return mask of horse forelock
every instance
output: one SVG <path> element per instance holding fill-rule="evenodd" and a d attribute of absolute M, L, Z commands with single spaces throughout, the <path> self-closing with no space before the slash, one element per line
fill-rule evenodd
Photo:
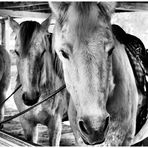
<path fill-rule="evenodd" d="M 78 40 L 83 40 L 83 38 L 87 38 L 88 35 L 89 37 L 92 33 L 96 32 L 96 29 L 100 27 L 104 27 L 111 28 L 109 17 L 109 15 L 104 6 L 103 5 L 99 5 L 98 7 L 97 3 L 89 2 L 75 2 L 77 3 L 72 3 L 71 5 L 65 14 L 63 18 L 65 19 L 65 23 L 67 20 L 71 21 L 71 23 L 74 27 L 75 32 L 78 38 Z M 63 21 L 64 23 L 64 20 Z"/>
<path fill-rule="evenodd" d="M 26 21 L 22 23 L 21 22 L 20 32 L 19 30 L 20 40 L 21 48 L 22 52 L 21 50 L 23 56 L 26 56 L 27 55 L 30 48 L 32 44 L 32 42 L 34 39 L 36 35 L 39 31 L 40 27 L 40 24 L 34 21 Z"/>
<path fill-rule="evenodd" d="M 76 3 L 75 4 L 75 8 L 79 14 L 80 15 L 83 17 L 84 16 L 88 16 L 92 6 L 92 3 L 90 2 L 78 2 Z"/>

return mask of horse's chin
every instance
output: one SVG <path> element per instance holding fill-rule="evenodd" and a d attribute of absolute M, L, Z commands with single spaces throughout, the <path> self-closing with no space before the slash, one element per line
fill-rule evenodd
<path fill-rule="evenodd" d="M 105 140 L 105 138 L 104 138 L 101 140 L 91 142 L 90 140 L 86 140 L 83 136 L 81 137 L 83 141 L 86 145 L 95 145 L 102 144 Z"/>
<path fill-rule="evenodd" d="M 106 140 L 104 139 L 101 141 L 97 141 L 92 143 L 87 141 L 82 138 L 85 144 L 90 145 L 96 145 L 101 144 Z"/>

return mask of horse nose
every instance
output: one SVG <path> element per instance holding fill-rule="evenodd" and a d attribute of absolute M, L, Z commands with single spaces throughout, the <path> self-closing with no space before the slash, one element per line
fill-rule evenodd
<path fill-rule="evenodd" d="M 92 144 L 90 145 L 98 144 L 102 143 L 105 139 L 105 137 L 107 133 L 108 130 L 110 117 L 108 115 L 102 122 L 100 126 L 98 127 L 93 126 L 92 123 L 93 125 L 93 120 L 83 119 L 82 121 L 82 119 L 78 122 L 78 126 L 80 131 L 80 133 L 82 137 L 82 138 L 86 144 Z"/>
<path fill-rule="evenodd" d="M 25 105 L 29 106 L 33 105 L 38 102 L 39 96 L 40 98 L 40 93 L 38 92 L 32 94 L 34 95 L 30 95 L 26 92 L 25 91 L 22 95 L 22 98 Z"/>

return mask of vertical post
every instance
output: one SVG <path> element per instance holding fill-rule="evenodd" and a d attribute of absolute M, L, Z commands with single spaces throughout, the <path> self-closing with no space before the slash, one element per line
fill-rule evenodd
<path fill-rule="evenodd" d="M 6 44 L 5 46 L 6 42 L 5 33 L 5 20 L 3 18 L 1 21 L 1 34 L 2 32 L 1 37 L 1 41 L 2 39 L 1 43 L 4 48 L 5 48 Z"/>
<path fill-rule="evenodd" d="M 0 45 L 2 45 L 2 28 L 1 25 L 2 27 L 1 19 L 0 20 Z"/>

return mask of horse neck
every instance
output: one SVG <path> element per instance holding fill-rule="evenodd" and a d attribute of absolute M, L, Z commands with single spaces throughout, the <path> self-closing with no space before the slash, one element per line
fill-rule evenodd
<path fill-rule="evenodd" d="M 132 68 L 130 64 L 130 62 L 126 53 L 124 45 L 122 45 L 118 42 L 117 41 L 115 49 L 113 50 L 112 57 L 112 76 L 113 78 L 111 82 L 110 80 L 110 85 L 109 95 L 107 103 L 107 108 L 108 112 L 112 115 L 112 118 L 117 118 L 113 115 L 115 115 L 119 113 L 123 121 L 123 118 L 127 119 L 127 115 L 129 118 L 131 114 L 130 110 L 137 107 L 138 99 L 138 93 L 135 79 Z M 122 109 L 122 113 L 120 112 Z"/>
<path fill-rule="evenodd" d="M 118 82 L 123 80 L 124 82 L 126 78 L 126 77 L 131 76 L 129 77 L 133 76 L 130 74 L 134 73 L 132 72 L 132 68 L 131 68 L 129 60 L 127 55 L 123 44 L 120 44 L 117 40 L 116 42 L 116 46 L 113 52 L 112 59 L 113 73 L 115 80 L 115 82 Z"/>
<path fill-rule="evenodd" d="M 117 40 L 116 42 L 116 46 L 113 52 L 113 59 L 112 57 L 113 62 L 112 60 L 113 66 L 113 73 L 115 82 L 121 82 L 119 81 L 125 82 L 129 81 L 130 78 L 132 80 L 130 81 L 135 81 L 133 71 L 129 60 L 125 50 L 125 46 L 122 44 L 120 44 Z"/>

